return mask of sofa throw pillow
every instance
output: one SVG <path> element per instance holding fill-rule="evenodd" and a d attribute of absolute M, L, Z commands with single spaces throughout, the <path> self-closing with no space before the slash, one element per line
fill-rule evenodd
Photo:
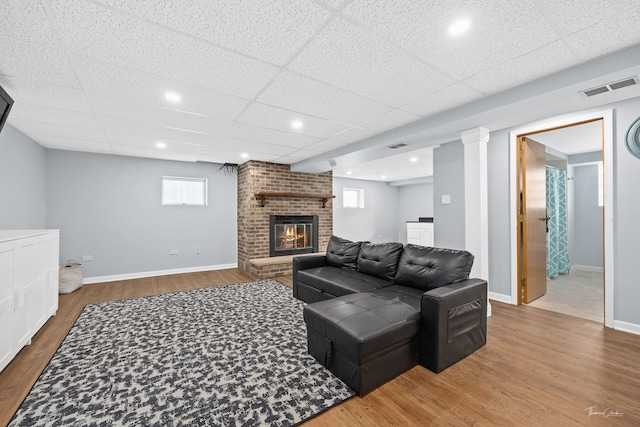
<path fill-rule="evenodd" d="M 328 265 L 349 270 L 356 270 L 356 262 L 359 251 L 360 250 L 361 242 L 355 242 L 335 236 L 332 236 L 328 243 L 326 254 L 327 263 Z"/>
<path fill-rule="evenodd" d="M 381 244 L 363 243 L 361 246 L 357 261 L 357 271 L 366 274 L 392 282 L 396 274 L 398 261 L 402 251 L 403 245 L 397 242 L 379 243 Z"/>
<path fill-rule="evenodd" d="M 474 259 L 473 255 L 467 251 L 429 247 L 407 244 L 402 252 L 398 266 L 398 271 L 393 284 L 416 288 L 426 291 L 442 286 L 468 279 Z"/>

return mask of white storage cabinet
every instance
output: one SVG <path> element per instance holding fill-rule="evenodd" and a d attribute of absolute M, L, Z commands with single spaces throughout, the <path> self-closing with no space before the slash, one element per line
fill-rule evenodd
<path fill-rule="evenodd" d="M 35 334 L 58 309 L 59 230 L 0 230 L 0 371 L 5 368 L 20 350 L 26 345 L 30 344 L 32 338 Z"/>
<path fill-rule="evenodd" d="M 424 246 L 433 247 L 434 245 L 434 230 L 433 223 L 427 222 L 407 222 L 407 243 L 412 244 Z"/>

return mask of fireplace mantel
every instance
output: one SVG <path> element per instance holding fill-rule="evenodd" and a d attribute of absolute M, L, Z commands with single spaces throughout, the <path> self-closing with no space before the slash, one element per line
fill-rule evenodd
<path fill-rule="evenodd" d="M 320 199 L 322 202 L 322 206 L 324 209 L 328 200 L 337 197 L 331 194 L 327 195 L 319 194 L 293 193 L 295 192 L 258 192 L 260 193 L 255 193 L 255 197 L 260 201 L 260 206 L 264 207 L 266 203 L 266 199 L 269 197 L 279 197 L 302 198 L 309 198 Z"/>

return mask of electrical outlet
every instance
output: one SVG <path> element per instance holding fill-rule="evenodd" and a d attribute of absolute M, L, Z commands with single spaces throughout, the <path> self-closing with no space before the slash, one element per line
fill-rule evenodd
<path fill-rule="evenodd" d="M 85 255 L 81 257 L 82 262 L 93 261 L 93 256 L 91 255 Z"/>
<path fill-rule="evenodd" d="M 195 248 L 195 254 L 200 254 L 200 248 L 201 247 L 197 246 Z"/>
<path fill-rule="evenodd" d="M 178 250 L 176 249 L 171 249 L 170 251 L 170 255 L 176 255 L 178 254 Z"/>

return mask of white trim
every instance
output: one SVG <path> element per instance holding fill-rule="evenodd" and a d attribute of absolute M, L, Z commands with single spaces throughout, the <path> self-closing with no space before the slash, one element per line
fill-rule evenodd
<path fill-rule="evenodd" d="M 509 295 L 501 294 L 493 292 L 488 292 L 488 297 L 489 299 L 508 304 L 511 304 L 511 296 Z"/>
<path fill-rule="evenodd" d="M 614 329 L 621 331 L 630 333 L 638 335 L 640 335 L 640 325 L 632 323 L 617 320 L 615 321 L 614 322 Z"/>
<path fill-rule="evenodd" d="M 232 264 L 227 264 L 182 268 L 178 269 L 164 270 L 146 272 L 132 273 L 115 275 L 88 277 L 83 279 L 83 284 L 91 284 L 127 280 L 151 277 L 198 272 L 235 268 L 239 267 L 237 263 L 230 263 Z"/>
<path fill-rule="evenodd" d="M 590 272 L 603 273 L 605 268 L 601 267 L 595 266 L 577 265 L 572 265 L 569 270 L 577 270 Z"/>
<path fill-rule="evenodd" d="M 516 189 L 516 156 L 517 136 L 522 134 L 533 133 L 540 130 L 569 125 L 580 122 L 597 119 L 603 119 L 603 153 L 605 184 L 604 235 L 605 235 L 604 246 L 605 263 L 604 267 L 605 281 L 605 326 L 614 327 L 614 254 L 613 245 L 615 208 L 613 196 L 614 188 L 613 184 L 614 174 L 613 164 L 614 146 L 613 132 L 614 128 L 613 117 L 613 109 L 602 111 L 573 113 L 553 118 L 513 130 L 509 134 L 510 190 L 510 203 L 511 287 L 511 304 L 517 304 L 517 219 L 516 210 L 517 206 Z"/>

